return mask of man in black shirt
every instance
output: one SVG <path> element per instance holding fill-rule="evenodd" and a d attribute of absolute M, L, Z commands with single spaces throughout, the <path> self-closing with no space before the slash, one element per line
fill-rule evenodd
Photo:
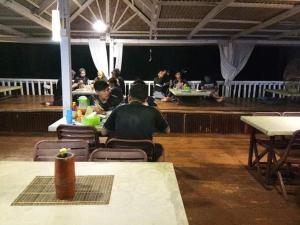
<path fill-rule="evenodd" d="M 102 81 L 96 81 L 94 84 L 94 88 L 96 92 L 96 95 L 94 96 L 95 104 L 95 110 L 97 113 L 101 113 L 104 111 L 108 111 L 113 109 L 120 104 L 122 100 L 116 96 L 111 94 L 110 89 L 109 91 L 109 86 L 106 82 L 101 80 Z"/>
<path fill-rule="evenodd" d="M 111 114 L 105 123 L 102 131 L 102 135 L 106 135 L 110 132 L 113 132 L 113 136 L 117 138 L 124 139 L 147 139 L 151 140 L 153 133 L 158 132 L 162 132 L 169 133 L 170 129 L 168 124 L 161 114 L 156 108 L 148 106 L 143 105 L 148 95 L 147 90 L 147 86 L 142 84 L 136 84 L 131 87 L 128 98 L 129 104 L 122 105 L 116 108 Z M 156 145 L 154 154 L 157 159 L 162 153 L 162 148 L 160 145 Z"/>

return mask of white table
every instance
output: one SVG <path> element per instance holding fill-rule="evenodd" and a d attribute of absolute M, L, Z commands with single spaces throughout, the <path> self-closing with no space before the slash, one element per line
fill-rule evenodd
<path fill-rule="evenodd" d="M 186 225 L 188 223 L 173 166 L 171 163 L 122 163 L 76 162 L 76 175 L 114 175 L 114 179 L 110 201 L 109 205 L 75 205 L 53 206 L 12 206 L 10 205 L 15 199 L 34 178 L 36 176 L 52 176 L 54 172 L 54 162 L 43 162 L 1 161 L 0 164 L 0 224 L 7 225 L 71 225 L 100 225 L 151 225 Z"/>
<path fill-rule="evenodd" d="M 85 86 L 87 87 L 75 89 L 76 90 L 72 91 L 72 95 L 95 95 L 96 93 L 94 89 L 89 85 Z"/>
<path fill-rule="evenodd" d="M 300 129 L 300 117 L 294 117 L 274 116 L 241 116 L 241 120 L 251 126 L 268 136 L 287 135 L 292 135 L 295 131 Z"/>
<path fill-rule="evenodd" d="M 188 91 L 184 91 L 179 89 L 172 89 L 170 88 L 169 90 L 174 96 L 179 97 L 197 97 L 206 96 L 210 96 L 211 92 L 212 91 L 206 90 L 201 90 L 191 89 L 191 90 L 187 92 Z"/>
<path fill-rule="evenodd" d="M 253 128 L 251 133 L 249 149 L 248 164 L 249 167 L 253 167 L 254 163 L 253 162 L 253 152 L 255 155 L 255 160 L 258 166 L 259 161 L 257 149 L 256 144 L 256 129 L 269 137 L 269 143 L 270 147 L 267 149 L 268 153 L 267 165 L 266 182 L 269 183 L 270 179 L 270 171 L 272 166 L 272 162 L 274 155 L 274 144 L 275 136 L 291 136 L 295 131 L 300 129 L 300 117 L 295 117 L 273 116 L 241 116 L 241 120 Z"/>
<path fill-rule="evenodd" d="M 60 125 L 67 125 L 66 117 L 62 117 L 62 118 L 58 120 L 52 124 L 51 123 L 48 127 L 48 131 L 51 132 L 55 132 L 57 131 L 57 127 Z M 101 125 L 95 126 L 95 127 L 98 132 L 102 132 L 101 131 L 103 127 L 103 123 L 99 124 Z M 77 124 L 73 124 L 76 125 L 81 126 L 78 123 Z M 105 117 L 100 118 L 102 119 Z"/>

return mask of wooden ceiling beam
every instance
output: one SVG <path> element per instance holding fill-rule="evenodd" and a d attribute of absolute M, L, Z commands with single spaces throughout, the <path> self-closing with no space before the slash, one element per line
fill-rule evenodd
<path fill-rule="evenodd" d="M 0 4 L 7 8 L 8 8 L 18 14 L 23 16 L 28 19 L 44 27 L 49 30 L 52 30 L 51 23 L 47 20 L 36 15 L 32 14 L 32 13 L 29 9 L 14 1 L 2 0 L 0 0 Z"/>
<path fill-rule="evenodd" d="M 49 8 L 57 1 L 55 0 L 49 0 L 47 1 L 42 1 L 42 2 L 39 7 L 40 8 L 35 9 L 33 12 L 34 14 L 41 15 L 43 13 Z"/>
<path fill-rule="evenodd" d="M 79 8 L 71 15 L 70 19 L 70 23 L 76 19 L 91 3 L 95 1 L 96 0 L 88 0 L 82 5 L 76 0 L 73 0 L 73 1 L 77 6 L 78 4 L 78 2 L 80 6 L 78 6 Z"/>
<path fill-rule="evenodd" d="M 299 36 L 300 32 L 300 29 L 295 29 L 297 30 L 286 31 L 288 32 L 283 32 L 280 34 L 274 36 L 269 39 L 273 40 L 277 40 L 285 37 L 292 36 Z"/>
<path fill-rule="evenodd" d="M 246 8 L 262 8 L 279 9 L 289 9 L 293 8 L 293 5 L 289 4 L 283 4 L 265 3 L 255 3 L 237 2 L 232 2 L 228 7 Z"/>
<path fill-rule="evenodd" d="M 0 24 L 0 30 L 7 32 L 7 33 L 22 37 L 28 36 L 26 34 L 17 30 L 6 25 Z"/>
<path fill-rule="evenodd" d="M 288 18 L 300 12 L 300 5 L 298 5 L 289 10 L 286 11 L 274 17 L 259 24 L 243 31 L 239 33 L 232 36 L 231 39 L 236 39 L 242 36 L 255 32 L 264 28 L 270 26 Z"/>
<path fill-rule="evenodd" d="M 205 27 L 206 24 L 223 10 L 235 0 L 223 0 L 216 5 L 218 6 L 216 6 L 202 19 L 200 21 L 196 26 L 190 33 L 188 36 L 188 39 L 191 39 L 193 35 L 197 33 L 201 28 Z"/>
<path fill-rule="evenodd" d="M 163 6 L 207 6 L 214 7 L 218 4 L 217 3 L 211 2 L 189 1 L 159 1 L 158 3 Z"/>
<path fill-rule="evenodd" d="M 134 5 L 133 3 L 128 0 L 123 0 L 124 3 L 139 16 L 145 23 L 149 25 L 149 27 L 152 27 L 152 24 L 150 20 L 135 6 Z"/>

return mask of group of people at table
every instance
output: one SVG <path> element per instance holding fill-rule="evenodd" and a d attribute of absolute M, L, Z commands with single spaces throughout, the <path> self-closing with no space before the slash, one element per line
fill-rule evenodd
<path fill-rule="evenodd" d="M 125 91 L 125 85 L 124 80 L 120 75 L 120 70 L 114 69 L 109 80 L 107 80 L 103 72 L 98 72 L 97 76 L 92 84 L 95 94 L 90 96 L 89 97 L 93 105 L 93 110 L 100 115 L 108 111 L 112 111 L 112 112 L 104 124 L 101 131 L 102 135 L 125 139 L 152 139 L 152 135 L 156 132 L 161 132 L 170 133 L 170 127 L 157 108 L 153 97 L 148 96 L 148 88 L 144 81 L 139 79 L 135 80 L 130 89 L 128 96 L 124 97 Z M 170 74 L 165 70 L 160 70 L 157 76 L 154 80 L 154 98 L 159 91 L 162 101 L 171 101 L 173 97 L 169 89 L 170 88 L 182 89 L 185 85 L 189 85 L 187 81 L 183 79 L 182 72 L 177 72 L 175 75 L 175 79 L 170 81 Z M 81 89 L 89 84 L 85 69 L 81 68 L 79 71 L 79 76 L 76 77 L 74 71 L 72 71 L 73 81 L 72 86 L 72 90 Z M 211 82 L 210 77 L 206 77 L 201 87 L 204 88 L 210 88 L 212 91 L 212 95 L 218 101 L 223 100 L 222 97 L 215 95 L 215 84 Z M 57 90 L 54 94 L 54 104 L 59 104 L 61 100 L 61 94 L 59 90 L 61 87 L 61 82 L 59 79 L 57 86 Z M 160 148 L 158 151 L 155 155 L 158 156 L 162 153 Z"/>
<path fill-rule="evenodd" d="M 154 79 L 154 97 L 161 98 L 161 101 L 166 101 L 164 102 L 176 100 L 175 99 L 173 94 L 168 90 L 171 88 L 182 90 L 186 87 L 190 88 L 190 84 L 187 80 L 183 78 L 183 74 L 187 73 L 185 72 L 187 71 L 177 71 L 174 76 L 175 76 L 175 80 L 172 80 L 170 74 L 167 70 L 163 69 L 162 69 Z M 218 88 L 216 83 L 212 80 L 210 76 L 204 76 L 203 80 L 200 84 L 199 87 L 201 90 L 205 90 L 210 91 L 210 95 L 215 101 L 219 102 L 223 102 L 225 98 L 223 96 L 219 96 L 218 93 Z"/>

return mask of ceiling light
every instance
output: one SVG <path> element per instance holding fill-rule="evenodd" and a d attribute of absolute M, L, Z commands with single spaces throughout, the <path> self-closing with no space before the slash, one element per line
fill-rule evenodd
<path fill-rule="evenodd" d="M 61 39 L 60 29 L 61 29 L 60 19 L 59 10 L 52 10 L 52 40 L 55 41 L 59 42 Z"/>
<path fill-rule="evenodd" d="M 93 28 L 98 32 L 102 33 L 106 31 L 107 27 L 107 26 L 103 21 L 99 20 L 98 20 L 93 24 Z"/>

